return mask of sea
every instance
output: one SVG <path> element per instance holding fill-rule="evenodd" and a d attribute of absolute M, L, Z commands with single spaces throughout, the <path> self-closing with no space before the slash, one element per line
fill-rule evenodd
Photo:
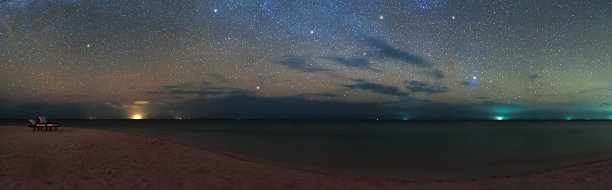
<path fill-rule="evenodd" d="M 69 127 L 102 129 L 154 137 L 227 155 L 238 159 L 247 160 L 270 165 L 324 173 L 363 177 L 403 179 L 467 179 L 491 176 L 505 176 L 545 171 L 604 160 L 612 159 L 612 122 L 608 121 L 362 121 L 268 120 L 59 120 L 59 124 Z M 12 120 L 13 124 L 22 122 Z"/>

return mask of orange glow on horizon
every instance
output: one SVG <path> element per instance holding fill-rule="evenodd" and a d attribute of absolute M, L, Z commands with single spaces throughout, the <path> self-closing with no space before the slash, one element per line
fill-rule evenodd
<path fill-rule="evenodd" d="M 130 118 L 133 119 L 137 120 L 142 119 L 142 116 L 139 114 L 135 114 Z"/>
<path fill-rule="evenodd" d="M 147 101 L 134 101 L 134 104 L 143 105 L 149 104 L 151 102 Z"/>

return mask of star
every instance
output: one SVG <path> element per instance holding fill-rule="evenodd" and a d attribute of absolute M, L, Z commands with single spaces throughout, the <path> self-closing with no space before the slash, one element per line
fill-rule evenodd
<path fill-rule="evenodd" d="M 428 0 L 395 1 L 380 3 L 373 1 L 337 0 L 285 1 L 281 0 L 241 1 L 214 0 L 162 5 L 154 1 L 103 3 L 95 1 L 64 1 L 57 3 L 42 1 L 0 1 L 0 101 L 80 104 L 89 101 L 102 103 L 117 102 L 116 108 L 140 98 L 150 98 L 165 104 L 178 101 L 183 104 L 171 109 L 187 112 L 189 100 L 224 101 L 226 97 L 235 98 L 249 93 L 271 99 L 296 98 L 306 101 L 330 98 L 329 103 L 371 103 L 391 113 L 396 109 L 410 111 L 410 102 L 422 102 L 460 104 L 467 102 L 487 105 L 491 102 L 512 102 L 518 106 L 532 106 L 524 102 L 542 102 L 556 105 L 571 102 L 581 106 L 594 105 L 612 101 L 612 77 L 607 44 L 607 3 L 600 1 L 562 4 L 546 10 L 532 9 L 533 3 L 519 4 L 494 2 L 480 5 L 462 1 Z M 142 117 L 167 113 L 152 106 Z M 404 101 L 401 108 L 378 103 Z M 50 75 L 27 73 L 42 70 L 58 74 Z M 0 104 L 0 113 L 6 113 L 13 108 Z M 509 115 L 490 115 L 487 119 L 503 116 L 504 120 L 516 117 Z M 375 115 L 383 121 L 397 115 Z M 611 109 L 606 109 L 600 114 L 608 116 Z M 558 16 L 571 11 L 572 16 Z M 97 107 L 84 105 L 87 110 Z M 39 11 L 43 7 L 53 11 Z M 62 75 L 75 76 L 69 79 Z"/>

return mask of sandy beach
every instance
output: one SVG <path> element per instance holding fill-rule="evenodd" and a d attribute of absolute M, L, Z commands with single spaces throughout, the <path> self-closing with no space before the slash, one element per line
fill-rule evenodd
<path fill-rule="evenodd" d="M 609 189 L 612 185 L 612 161 L 604 161 L 533 173 L 510 176 L 502 176 L 463 180 L 421 180 L 375 179 L 367 176 L 359 177 L 352 177 L 298 170 L 267 165 L 241 160 L 213 152 L 160 139 L 111 131 L 65 127 L 57 131 L 34 131 L 23 126 L 1 126 L 0 131 L 0 189 Z"/>

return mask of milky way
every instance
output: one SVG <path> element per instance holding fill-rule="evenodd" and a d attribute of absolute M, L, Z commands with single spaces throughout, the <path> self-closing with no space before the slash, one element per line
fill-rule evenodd
<path fill-rule="evenodd" d="M 607 1 L 458 1 L 432 0 L 384 1 L 362 0 L 331 1 L 325 0 L 221 0 L 199 1 L 51 1 L 18 0 L 0 2 L 0 102 L 0 117 L 18 118 L 41 114 L 66 118 L 128 118 L 135 113 L 147 118 L 257 118 L 450 119 L 495 119 L 499 117 L 518 119 L 612 119 L 612 60 L 611 3 Z"/>

